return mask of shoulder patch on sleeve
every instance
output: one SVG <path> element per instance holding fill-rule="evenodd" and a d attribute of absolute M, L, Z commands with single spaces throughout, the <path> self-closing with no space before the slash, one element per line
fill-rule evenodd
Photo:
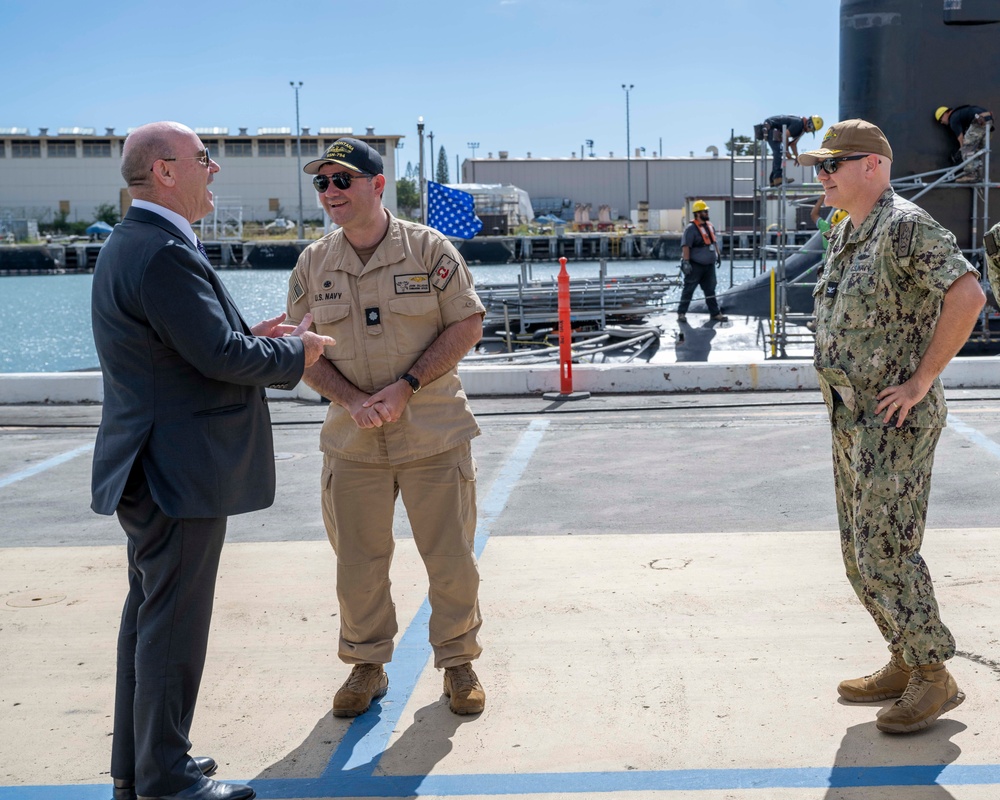
<path fill-rule="evenodd" d="M 446 254 L 443 254 L 435 266 L 431 275 L 431 282 L 433 286 L 439 290 L 443 291 L 451 280 L 459 265 L 457 261 Z"/>
<path fill-rule="evenodd" d="M 1000 252 L 1000 226 L 996 226 L 987 233 L 984 238 L 984 244 L 987 254 L 992 257 L 996 257 Z"/>
<path fill-rule="evenodd" d="M 296 303 L 304 296 L 305 291 L 301 284 L 298 274 L 293 272 L 290 287 L 290 294 L 292 303 Z"/>
<path fill-rule="evenodd" d="M 898 223 L 894 232 L 894 252 L 897 258 L 905 258 L 910 256 L 912 252 L 914 244 L 914 234 L 916 225 L 915 221 L 909 220 L 905 220 Z"/>

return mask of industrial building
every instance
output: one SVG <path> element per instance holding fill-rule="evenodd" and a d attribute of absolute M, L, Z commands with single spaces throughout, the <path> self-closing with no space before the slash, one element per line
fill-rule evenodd
<path fill-rule="evenodd" d="M 649 230 L 681 230 L 691 202 L 695 198 L 705 199 L 712 207 L 712 220 L 718 230 L 751 230 L 754 226 L 754 182 L 767 183 L 754 174 L 755 161 L 752 156 L 720 157 L 716 154 L 699 157 L 648 157 L 639 150 L 634 158 L 611 155 L 607 156 L 552 158 L 511 158 L 501 150 L 496 157 L 490 152 L 486 158 L 466 159 L 462 165 L 462 182 L 488 184 L 511 184 L 528 192 L 536 215 L 551 214 L 573 221 L 575 208 L 580 205 L 591 207 L 595 221 L 602 206 L 609 207 L 611 220 L 626 218 Z M 816 182 L 812 168 L 787 165 L 784 173 L 794 181 L 789 189 Z M 809 208 L 801 207 L 787 215 L 788 227 L 796 227 L 809 219 Z M 756 161 L 758 170 L 763 166 L 765 178 L 770 168 L 770 151 Z M 735 219 L 729 220 L 730 197 L 735 197 Z M 768 215 L 770 219 L 777 219 L 773 209 Z M 644 221 L 640 209 L 649 214 Z"/>
<path fill-rule="evenodd" d="M 266 222 L 281 217 L 298 220 L 300 186 L 304 221 L 325 219 L 309 176 L 302 173 L 300 165 L 321 155 L 336 139 L 348 134 L 369 143 L 383 156 L 386 180 L 385 205 L 395 213 L 396 203 L 395 151 L 401 135 L 376 135 L 372 127 L 360 135 L 347 128 L 320 128 L 317 134 L 304 127 L 301 134 L 301 159 L 296 152 L 299 139 L 289 128 L 259 128 L 254 135 L 242 127 L 235 133 L 220 127 L 195 129 L 221 169 L 213 185 L 216 201 L 216 218 L 205 219 L 207 225 L 214 223 L 221 229 L 213 233 L 223 239 L 222 227 L 228 228 L 240 221 Z M 130 202 L 119 170 L 122 147 L 127 134 L 107 127 L 102 135 L 93 128 L 61 128 L 53 133 L 42 127 L 35 136 L 26 128 L 0 128 L 0 218 L 10 221 L 30 219 L 45 223 L 63 213 L 68 221 L 93 221 L 97 205 L 110 204 L 123 211 Z"/>
<path fill-rule="evenodd" d="M 718 231 L 753 229 L 755 166 L 753 157 L 719 157 L 713 148 L 710 156 L 665 157 L 638 152 L 630 159 L 616 155 L 560 158 L 510 158 L 504 151 L 462 163 L 462 183 L 503 185 L 527 191 L 535 215 L 548 214 L 572 221 L 579 205 L 597 222 L 600 211 L 612 220 L 625 218 L 650 231 L 674 231 L 682 229 L 690 202 L 697 197 L 709 201 Z M 217 209 L 201 228 L 209 239 L 239 239 L 242 222 L 268 222 L 278 218 L 297 220 L 301 185 L 304 221 L 326 222 L 310 177 L 302 173 L 299 165 L 319 156 L 335 139 L 348 134 L 366 141 L 383 156 L 386 178 L 385 205 L 397 214 L 395 155 L 403 135 L 377 135 L 372 127 L 357 135 L 351 128 L 320 128 L 317 134 L 304 127 L 301 136 L 301 158 L 297 157 L 298 139 L 289 128 L 259 128 L 252 134 L 245 128 L 194 128 L 222 169 L 213 185 Z M 93 221 L 97 206 L 107 203 L 122 211 L 128 207 L 128 196 L 119 172 L 120 154 L 127 132 L 119 134 L 109 127 L 100 135 L 95 128 L 61 128 L 53 133 L 42 127 L 34 135 L 26 128 L 0 128 L 0 220 L 7 230 L 19 229 L 19 221 L 50 222 L 63 214 L 68 221 Z M 786 169 L 796 189 L 815 179 L 809 169 L 789 165 Z M 788 227 L 798 227 L 809 216 L 806 208 L 787 211 Z M 509 232 L 492 219 L 484 219 L 483 235 Z M 771 155 L 767 152 L 756 165 L 766 173 Z M 771 209 L 767 218 L 778 218 Z"/>

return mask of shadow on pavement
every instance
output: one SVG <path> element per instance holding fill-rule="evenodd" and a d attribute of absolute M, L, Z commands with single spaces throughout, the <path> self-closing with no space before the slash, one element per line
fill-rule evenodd
<path fill-rule="evenodd" d="M 920 787 L 913 795 L 923 800 L 955 800 L 954 795 L 936 783 L 945 767 L 958 760 L 962 749 L 948 740 L 966 730 L 965 724 L 949 719 L 941 719 L 929 728 L 919 732 L 903 735 L 889 735 L 877 730 L 874 720 L 848 728 L 841 742 L 829 777 L 830 785 L 824 800 L 897 800 L 905 795 L 900 793 L 900 786 Z M 872 766 L 878 764 L 902 764 L 898 766 Z"/>
<path fill-rule="evenodd" d="M 452 751 L 452 740 L 460 724 L 476 720 L 477 716 L 462 717 L 451 712 L 443 695 L 441 700 L 417 709 L 410 725 L 389 747 L 366 762 L 343 770 L 351 755 L 351 747 L 340 747 L 349 729 L 351 741 L 358 741 L 380 722 L 381 708 L 376 701 L 368 712 L 352 721 L 324 715 L 301 745 L 279 761 L 265 768 L 251 783 L 262 798 L 294 796 L 287 791 L 297 785 L 303 789 L 303 796 L 316 796 L 316 789 L 325 788 L 331 797 L 344 797 L 354 795 L 405 798 L 417 797 L 421 785 L 427 776 Z"/>

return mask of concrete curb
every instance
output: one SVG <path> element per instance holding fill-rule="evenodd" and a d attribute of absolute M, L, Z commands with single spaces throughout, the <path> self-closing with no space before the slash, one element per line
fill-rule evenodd
<path fill-rule="evenodd" d="M 696 363 L 575 365 L 573 371 L 573 390 L 599 394 L 773 391 L 812 390 L 818 387 L 814 371 L 809 360 L 738 363 Z M 79 373 L 0 373 L 0 405 L 98 403 L 104 398 L 100 372 Z M 558 364 L 539 365 L 461 366 L 459 372 L 467 393 L 471 397 L 538 395 L 561 390 Z M 965 357 L 953 359 L 941 376 L 947 388 L 1000 388 L 1000 365 L 994 357 Z M 268 396 L 277 399 L 319 400 L 318 394 L 301 382 L 291 391 L 268 390 Z"/>

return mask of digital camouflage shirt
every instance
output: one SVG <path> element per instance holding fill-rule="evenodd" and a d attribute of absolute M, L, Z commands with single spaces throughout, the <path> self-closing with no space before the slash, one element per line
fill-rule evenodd
<path fill-rule="evenodd" d="M 1000 223 L 996 223 L 987 233 L 984 238 L 984 243 L 986 255 L 987 276 L 995 299 L 1000 292 Z"/>
<path fill-rule="evenodd" d="M 954 281 L 966 273 L 979 274 L 959 250 L 954 236 L 915 204 L 886 189 L 861 225 L 845 224 L 837 226 L 829 246 L 825 271 L 814 292 L 816 321 L 815 362 L 823 395 L 832 411 L 832 386 L 862 426 L 884 426 L 883 415 L 876 416 L 877 395 L 883 388 L 904 383 L 917 368 L 934 334 L 944 295 Z M 926 396 L 909 412 L 904 425 L 910 427 L 944 427 L 947 413 L 941 381 L 936 379 Z"/>

